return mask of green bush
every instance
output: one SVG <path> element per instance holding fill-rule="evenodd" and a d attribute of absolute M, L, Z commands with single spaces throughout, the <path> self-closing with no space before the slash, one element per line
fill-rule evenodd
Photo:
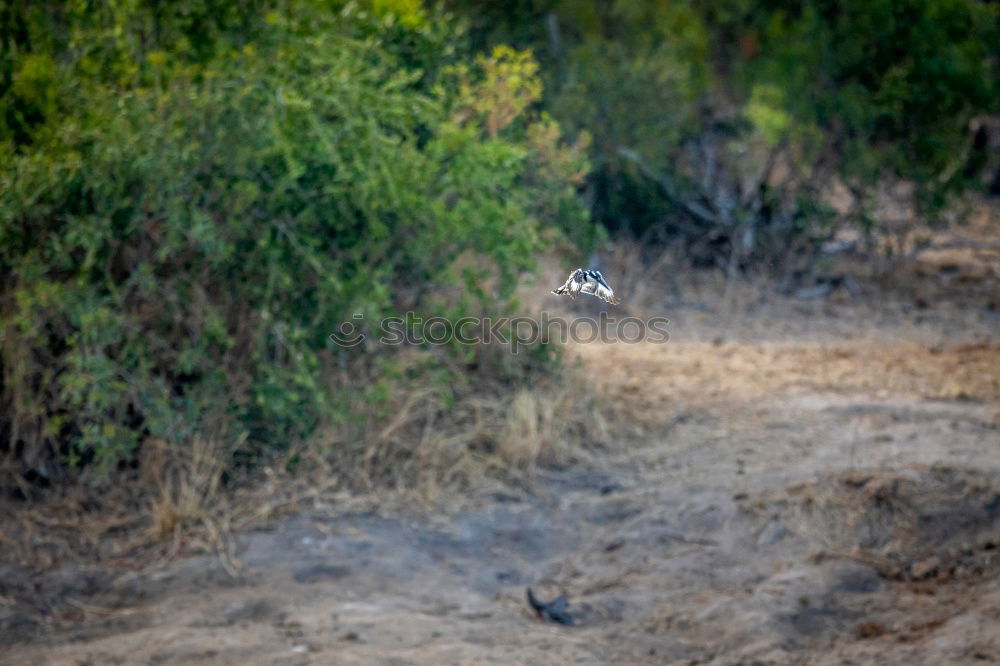
<path fill-rule="evenodd" d="M 555 123 L 530 112 L 538 87 L 531 56 L 504 50 L 459 68 L 462 37 L 450 20 L 407 2 L 344 3 L 300 2 L 279 8 L 248 2 L 245 12 L 220 12 L 207 0 L 189 14 L 187 2 L 147 11 L 137 4 L 100 14 L 53 11 L 69 24 L 72 43 L 101 34 L 115 37 L 98 48 L 78 50 L 39 38 L 41 53 L 27 49 L 30 39 L 5 43 L 15 62 L 0 108 L 6 123 L 0 147 L 0 248 L 3 409 L 4 450 L 15 471 L 44 468 L 57 457 L 104 472 L 129 459 L 147 437 L 183 444 L 198 436 L 249 435 L 248 450 L 281 448 L 310 435 L 321 422 L 345 418 L 366 387 L 348 386 L 335 396 L 327 375 L 343 353 L 327 337 L 357 312 L 373 319 L 406 307 L 430 308 L 426 293 L 449 293 L 446 317 L 495 310 L 507 299 L 517 274 L 530 267 L 548 225 L 585 239 L 593 233 L 574 189 L 586 168 L 581 146 L 564 146 Z M 489 124 L 505 95 L 520 88 L 528 92 L 525 103 L 503 114 L 504 125 Z M 480 288 L 485 276 L 499 278 L 493 291 Z"/>
<path fill-rule="evenodd" d="M 579 0 L 524 0 L 514 3 L 481 3 L 470 0 L 451 0 L 447 3 L 470 18 L 473 35 L 484 45 L 500 40 L 537 50 L 546 84 L 545 106 L 570 130 L 586 129 L 593 134 L 591 194 L 593 216 L 611 229 L 642 237 L 679 238 L 710 251 L 712 263 L 795 267 L 790 256 L 796 248 L 813 248 L 842 225 L 877 227 L 879 186 L 905 182 L 914 194 L 904 204 L 916 210 L 921 222 L 935 222 L 953 197 L 981 181 L 970 177 L 971 119 L 1000 111 L 996 44 L 1000 42 L 1000 11 L 997 4 L 970 0 L 767 0 L 586 2 Z M 825 190 L 833 182 L 850 190 L 854 202 L 847 214 L 833 210 Z"/>

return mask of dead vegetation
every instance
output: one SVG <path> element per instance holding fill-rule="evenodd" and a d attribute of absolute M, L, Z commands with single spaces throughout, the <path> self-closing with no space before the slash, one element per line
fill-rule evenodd
<path fill-rule="evenodd" d="M 28 581 L 57 570 L 84 571 L 86 580 L 101 580 L 124 568 L 145 576 L 184 556 L 209 553 L 235 581 L 245 569 L 236 552 L 235 535 L 250 528 L 263 526 L 308 508 L 335 507 L 341 510 L 388 492 L 393 501 L 425 504 L 462 489 L 529 485 L 538 467 L 587 462 L 595 451 L 612 446 L 608 423 L 596 399 L 574 390 L 575 372 L 570 370 L 543 383 L 506 392 L 494 380 L 449 405 L 443 392 L 428 388 L 390 393 L 389 405 L 373 405 L 369 413 L 361 413 L 360 426 L 324 429 L 313 441 L 293 448 L 265 468 L 234 474 L 232 458 L 243 437 L 196 438 L 186 447 L 155 439 L 142 448 L 136 471 L 120 474 L 115 484 L 58 488 L 27 502 L 7 502 L 0 537 L 0 631 L 15 630 L 6 620 L 8 613 L 33 627 L 56 628 L 86 621 L 115 618 L 130 611 L 112 600 L 104 606 L 86 603 L 55 579 L 53 589 L 43 594 Z M 17 574 L 14 580 L 4 580 L 4 568 Z"/>
<path fill-rule="evenodd" d="M 324 427 L 312 440 L 296 445 L 261 468 L 241 470 L 233 467 L 233 455 L 245 443 L 245 434 L 195 438 L 184 447 L 153 439 L 142 446 L 135 470 L 120 472 L 111 484 L 99 480 L 33 494 L 32 502 L 6 502 L 10 517 L 0 530 L 0 540 L 6 547 L 0 561 L 42 571 L 67 562 L 115 563 L 131 559 L 129 566 L 144 569 L 160 559 L 196 552 L 214 552 L 232 573 L 240 566 L 232 550 L 232 531 L 263 523 L 315 503 L 342 504 L 351 496 L 389 491 L 424 503 L 444 493 L 477 486 L 527 485 L 538 467 L 586 462 L 594 451 L 613 445 L 607 419 L 596 397 L 580 390 L 579 372 L 568 368 L 542 381 L 512 385 L 486 369 L 461 393 L 406 379 L 406 364 L 423 365 L 434 352 L 414 349 L 400 355 L 401 378 L 387 381 L 387 400 L 368 404 L 358 401 L 352 422 Z M 355 381 L 346 372 L 340 382 Z"/>
<path fill-rule="evenodd" d="M 156 539 L 178 538 L 182 530 L 206 519 L 219 503 L 225 501 L 220 486 L 229 452 L 216 441 L 197 436 L 190 447 L 174 447 L 161 440 L 154 440 L 147 443 L 140 479 L 157 489 L 150 500 L 151 534 Z"/>
<path fill-rule="evenodd" d="M 432 350 L 410 349 L 401 351 L 395 358 L 397 377 L 379 377 L 386 402 L 368 407 L 355 403 L 356 418 L 353 422 L 328 426 L 313 441 L 290 454 L 301 459 L 295 464 L 322 470 L 325 477 L 338 479 L 340 488 L 369 491 L 390 488 L 428 497 L 489 482 L 524 483 L 538 465 L 564 465 L 586 459 L 591 452 L 612 443 L 604 413 L 595 397 L 577 390 L 582 380 L 578 370 L 551 365 L 545 373 L 531 367 L 532 360 L 513 358 L 522 368 L 498 368 L 500 364 L 513 362 L 506 346 L 479 346 L 475 359 L 466 366 L 462 383 L 441 385 L 425 368 L 456 361 Z M 449 377 L 461 376 L 453 367 Z M 337 381 L 347 382 L 353 379 L 345 375 Z"/>

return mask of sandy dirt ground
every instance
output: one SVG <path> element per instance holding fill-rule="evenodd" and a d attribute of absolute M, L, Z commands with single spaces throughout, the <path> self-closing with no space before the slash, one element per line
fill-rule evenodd
<path fill-rule="evenodd" d="M 0 605 L 7 637 L 0 640 L 2 664 L 719 664 L 1000 664 L 1000 318 L 995 265 L 977 278 L 981 289 L 970 302 L 924 296 L 955 271 L 929 269 L 922 282 L 890 292 L 834 293 L 806 300 L 748 288 L 723 302 L 718 282 L 685 285 L 677 299 L 645 303 L 643 314 L 659 312 L 672 319 L 668 344 L 572 344 L 568 351 L 589 381 L 581 390 L 599 396 L 613 426 L 607 446 L 576 466 L 536 470 L 525 487 L 443 500 L 440 506 L 322 506 L 238 536 L 236 576 L 211 555 L 181 558 L 149 574 L 67 567 L 36 582 L 37 593 L 64 596 L 73 610 L 49 627 L 19 625 L 16 604 Z M 570 628 L 536 621 L 523 598 L 528 584 L 543 598 L 565 593 L 577 623 Z M 17 567 L 4 567 L 0 584 L 23 584 Z"/>

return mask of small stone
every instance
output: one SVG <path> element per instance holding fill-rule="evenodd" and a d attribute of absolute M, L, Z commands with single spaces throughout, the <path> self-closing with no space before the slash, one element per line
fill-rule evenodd
<path fill-rule="evenodd" d="M 757 540 L 757 546 L 764 546 L 771 545 L 780 541 L 788 534 L 788 530 L 779 520 L 772 520 L 761 532 Z"/>

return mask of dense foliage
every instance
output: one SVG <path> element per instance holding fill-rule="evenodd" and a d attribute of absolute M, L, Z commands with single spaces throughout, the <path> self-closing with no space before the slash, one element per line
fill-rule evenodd
<path fill-rule="evenodd" d="M 554 122 L 530 110 L 541 91 L 532 57 L 505 48 L 475 59 L 463 49 L 461 32 L 447 16 L 428 12 L 415 2 L 225 2 L 198 0 L 172 3 L 5 3 L 3 95 L 0 99 L 0 249 L 3 409 L 0 415 L 0 446 L 13 472 L 52 476 L 55 459 L 82 462 L 101 472 L 128 460 L 147 437 L 183 445 L 198 436 L 246 440 L 245 448 L 281 447 L 310 435 L 320 422 L 345 418 L 372 386 L 348 385 L 338 394 L 327 379 L 343 353 L 327 337 L 356 313 L 372 318 L 407 307 L 426 308 L 425 292 L 449 294 L 435 314 L 453 317 L 491 309 L 508 297 L 513 280 L 495 280 L 495 289 L 482 289 L 485 276 L 504 278 L 529 267 L 543 240 L 543 225 L 586 238 L 593 233 L 575 190 L 586 170 L 582 145 L 566 147 Z"/>
<path fill-rule="evenodd" d="M 51 478 L 64 460 L 102 472 L 127 462 L 149 437 L 182 446 L 200 436 L 243 442 L 244 454 L 307 439 L 320 425 L 350 418 L 357 403 L 385 400 L 385 388 L 375 379 L 393 370 L 374 347 L 346 354 L 327 337 L 358 314 L 366 321 L 407 310 L 451 318 L 495 311 L 547 242 L 562 238 L 590 249 L 605 228 L 645 238 L 686 242 L 693 260 L 728 268 L 795 268 L 844 225 L 875 230 L 890 191 L 921 220 L 931 221 L 993 161 L 970 138 L 972 120 L 998 111 L 998 5 L 974 0 L 787 0 L 446 1 L 445 9 L 415 0 L 225 0 L 115 1 L 0 0 L 0 472 Z M 443 366 L 434 370 L 447 391 L 464 375 Z M 363 378 L 352 376 L 346 357 L 370 364 Z"/>
<path fill-rule="evenodd" d="M 879 188 L 903 183 L 904 205 L 929 223 L 936 220 L 953 195 L 982 184 L 983 147 L 973 144 L 974 118 L 1000 111 L 998 56 L 1000 10 L 996 4 L 972 0 L 810 0 L 724 0 L 717 2 L 638 0 L 598 3 L 581 0 L 523 0 L 511 3 L 450 0 L 450 4 L 468 16 L 479 43 L 505 42 L 536 49 L 546 77 L 546 103 L 564 126 L 589 129 L 594 137 L 592 188 L 594 215 L 612 229 L 624 229 L 638 236 L 681 237 L 701 246 L 711 263 L 770 263 L 784 268 L 794 248 L 808 250 L 844 223 L 869 230 L 881 223 Z M 839 185 L 849 196 L 836 197 L 832 185 Z"/>

